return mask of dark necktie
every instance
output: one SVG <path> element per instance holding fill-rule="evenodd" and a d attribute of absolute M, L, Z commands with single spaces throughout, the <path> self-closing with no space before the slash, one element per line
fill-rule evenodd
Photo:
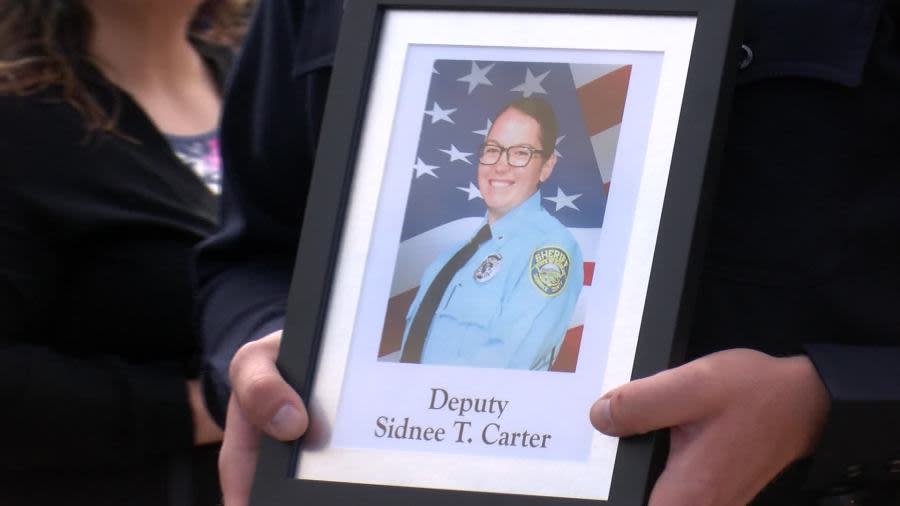
<path fill-rule="evenodd" d="M 407 363 L 420 363 L 425 340 L 436 310 L 451 280 L 458 270 L 470 260 L 481 244 L 491 238 L 491 231 L 489 225 L 485 224 L 471 240 L 452 257 L 438 273 L 428 288 L 412 321 L 400 361 Z"/>

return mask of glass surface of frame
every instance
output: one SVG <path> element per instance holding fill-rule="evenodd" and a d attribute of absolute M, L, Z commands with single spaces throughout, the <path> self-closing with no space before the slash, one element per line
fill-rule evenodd
<path fill-rule="evenodd" d="M 310 404 L 315 427 L 300 454 L 297 478 L 304 479 L 607 500 L 618 442 L 591 429 L 587 416 L 590 405 L 603 392 L 630 379 L 696 23 L 695 17 L 657 16 L 490 13 L 390 10 L 385 15 L 329 310 Z M 391 288 L 403 276 L 417 280 L 434 258 L 475 230 L 482 217 L 445 221 L 430 238 L 425 232 L 404 240 L 403 228 L 408 200 L 417 185 L 438 182 L 449 171 L 468 171 L 474 188 L 477 155 L 464 162 L 418 142 L 428 129 L 471 130 L 469 146 L 447 141 L 446 150 L 472 154 L 480 142 L 475 130 L 485 129 L 493 111 L 484 110 L 477 124 L 457 125 L 469 103 L 428 101 L 430 86 L 442 78 L 441 63 L 461 61 L 475 66 L 445 78 L 467 98 L 505 81 L 498 66 L 521 62 L 521 91 L 503 90 L 512 95 L 548 97 L 569 93 L 576 101 L 579 86 L 547 90 L 552 72 L 569 72 L 568 78 L 583 88 L 624 67 L 630 72 L 620 121 L 599 134 L 560 130 L 558 171 L 565 170 L 567 148 L 579 138 L 591 150 L 595 179 L 584 179 L 609 193 L 594 226 L 572 227 L 598 283 L 583 288 L 580 348 L 574 373 L 393 363 L 377 360 Z M 557 215 L 580 211 L 588 199 L 571 201 L 572 195 L 590 193 L 582 186 L 541 188 Z M 497 401 L 488 413 L 448 409 L 454 398 L 462 402 Z M 468 200 L 464 184 L 446 186 L 447 199 Z M 406 431 L 432 432 L 432 437 L 396 437 L 405 421 Z M 472 69 L 483 74 L 474 89 L 465 79 Z M 432 174 L 416 175 L 415 164 L 435 167 Z M 443 428 L 442 441 L 434 440 L 433 431 Z M 560 125 L 585 121 L 557 118 Z M 467 26 L 467 36 L 461 40 L 458 26 Z M 547 34 L 530 40 L 522 34 Z"/>

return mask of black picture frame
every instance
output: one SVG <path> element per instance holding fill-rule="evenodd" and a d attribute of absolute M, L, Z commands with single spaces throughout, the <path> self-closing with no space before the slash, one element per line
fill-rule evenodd
<path fill-rule="evenodd" d="M 328 309 L 365 112 L 385 13 L 394 10 L 600 14 L 621 14 L 652 17 L 689 16 L 697 20 L 660 220 L 631 378 L 647 377 L 680 361 L 692 307 L 694 280 L 704 241 L 704 213 L 716 175 L 739 48 L 737 0 L 467 0 L 347 0 L 325 114 L 296 261 L 301 268 L 295 269 L 278 365 L 286 380 L 307 399 L 315 379 L 321 336 Z M 645 504 L 664 453 L 665 436 L 658 433 L 619 441 L 608 501 L 512 494 L 294 479 L 299 451 L 304 439 L 292 444 L 263 439 L 251 499 L 253 505 L 404 504 L 455 505 L 462 501 L 471 505 L 564 505 L 603 504 L 625 506 Z"/>

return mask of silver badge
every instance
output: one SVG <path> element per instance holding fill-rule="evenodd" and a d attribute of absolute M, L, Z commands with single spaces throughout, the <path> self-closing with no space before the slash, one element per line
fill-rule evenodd
<path fill-rule="evenodd" d="M 483 260 L 474 273 L 474 279 L 480 283 L 485 283 L 494 277 L 499 270 L 502 261 L 502 257 L 499 253 L 495 253 L 489 255 Z"/>

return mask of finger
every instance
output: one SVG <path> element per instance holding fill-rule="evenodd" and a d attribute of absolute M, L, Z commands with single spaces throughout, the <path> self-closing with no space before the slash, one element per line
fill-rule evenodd
<path fill-rule="evenodd" d="M 712 482 L 704 478 L 698 470 L 694 473 L 686 473 L 667 467 L 655 483 L 647 506 L 727 506 L 716 502 L 718 500 L 715 491 L 723 484 Z"/>
<path fill-rule="evenodd" d="M 744 460 L 739 467 L 735 465 L 732 453 L 733 447 L 721 433 L 716 437 L 701 437 L 699 441 L 694 441 L 687 447 L 680 450 L 671 450 L 665 469 L 654 486 L 647 506 L 742 506 L 748 504 L 755 496 L 777 473 L 762 471 L 756 466 L 760 463 Z M 777 467 L 770 464 L 761 466 L 777 471 Z"/>
<path fill-rule="evenodd" d="M 226 423 L 226 428 L 219 458 L 219 470 L 224 506 L 247 506 L 257 459 L 260 437 L 260 432 L 247 419 L 241 411 L 233 394 L 229 401 Z"/>
<path fill-rule="evenodd" d="M 305 408 L 298 394 L 284 381 L 275 365 L 280 339 L 280 332 L 246 345 L 241 348 L 233 359 L 230 372 L 234 395 L 244 418 L 257 428 L 266 432 L 274 438 L 285 441 L 299 438 L 307 428 L 308 420 Z"/>
<path fill-rule="evenodd" d="M 682 427 L 671 430 L 670 447 L 665 469 L 655 483 L 647 506 L 737 506 L 734 502 L 735 492 L 741 479 L 738 473 L 742 468 L 733 464 L 733 442 L 721 431 L 711 430 L 708 426 L 703 429 L 686 429 Z"/>
<path fill-rule="evenodd" d="M 612 436 L 630 436 L 694 421 L 714 411 L 720 403 L 722 387 L 710 372 L 708 365 L 702 359 L 621 386 L 602 396 L 591 408 L 590 417 L 592 423 L 599 431 Z"/>

